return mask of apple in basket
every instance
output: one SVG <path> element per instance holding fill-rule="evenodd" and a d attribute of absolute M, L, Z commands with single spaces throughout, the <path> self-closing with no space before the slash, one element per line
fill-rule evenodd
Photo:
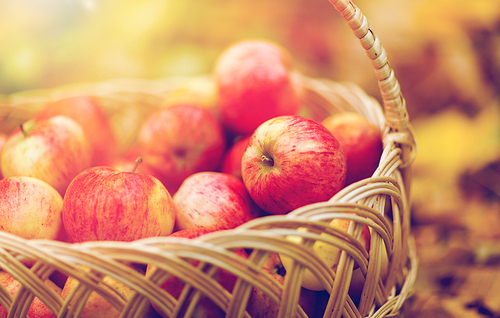
<path fill-rule="evenodd" d="M 221 168 L 221 172 L 227 173 L 235 176 L 242 180 L 241 168 L 241 164 L 243 155 L 248 145 L 248 142 L 250 138 L 250 134 L 246 136 L 241 138 L 235 141 L 227 151 L 224 155 L 222 162 Z"/>
<path fill-rule="evenodd" d="M 214 74 L 218 95 L 218 108 L 223 125 L 231 132 L 237 135 L 244 135 L 252 133 L 260 124 L 271 118 L 284 115 L 296 115 L 302 102 L 303 83 L 301 75 L 294 66 L 290 54 L 282 47 L 276 43 L 260 39 L 250 39 L 234 43 L 230 46 L 219 56 L 214 69 Z"/>
<path fill-rule="evenodd" d="M 116 308 L 103 296 L 96 291 L 92 291 L 86 300 L 84 307 L 79 317 L 84 318 L 117 318 L 120 316 L 121 312 Z M 127 301 L 134 295 L 135 291 L 127 285 L 120 281 L 110 276 L 106 275 L 98 285 L 108 293 L 115 297 L 121 298 L 126 301 Z M 65 300 L 72 296 L 76 288 L 81 287 L 78 279 L 72 276 L 69 276 L 65 283 L 61 293 L 62 300 Z M 151 314 L 155 312 L 150 305 L 141 310 L 143 310 L 141 317 L 155 317 Z M 77 305 L 76 299 L 82 299 L 83 293 L 79 292 L 70 300 L 69 307 Z M 90 270 L 89 266 L 79 265 L 75 268 L 83 273 L 88 273 Z"/>
<path fill-rule="evenodd" d="M 91 165 L 91 149 L 81 126 L 73 120 L 64 116 L 57 116 L 42 120 L 30 119 L 10 133 L 1 152 L 1 169 L 4 177 L 17 176 L 28 176 L 40 179 L 51 185 L 63 196 L 71 180 L 79 173 Z"/>
<path fill-rule="evenodd" d="M 351 282 L 349 288 L 349 295 L 354 302 L 358 303 L 361 298 L 363 290 L 365 283 L 365 276 L 362 272 L 360 268 L 355 268 L 352 274 Z M 382 250 L 380 262 L 380 279 L 385 283 L 388 274 L 389 266 L 389 262 L 387 252 L 385 246 L 385 244 L 382 240 Z"/>
<path fill-rule="evenodd" d="M 7 135 L 3 133 L 0 133 L 0 155 L 1 157 L 1 153 L 3 146 L 4 145 L 7 138 Z M 4 178 L 3 177 L 1 170 L 1 162 L 0 164 L 0 179 Z"/>
<path fill-rule="evenodd" d="M 329 267 L 335 271 L 339 262 L 342 249 L 332 244 L 321 241 L 316 241 L 312 247 L 312 251 Z M 307 269 L 305 269 L 303 274 L 302 283 L 302 287 L 309 289 L 309 290 L 320 291 L 324 290 L 325 288 L 316 277 L 314 274 Z M 333 228 L 337 229 L 341 232 L 347 233 L 351 221 L 347 219 L 342 219 L 333 219 L 329 225 Z M 371 238 L 369 226 L 364 225 L 361 233 L 360 242 L 367 252 L 369 252 Z M 281 253 L 280 257 L 285 269 L 290 267 L 293 261 L 291 258 Z M 301 236 L 287 236 L 287 240 L 288 240 L 297 244 L 302 244 L 303 240 Z M 338 238 L 326 233 L 320 235 L 338 241 L 343 239 L 339 236 Z M 304 228 L 298 228 L 298 231 L 308 231 Z M 357 268 L 356 263 L 354 268 Z"/>
<path fill-rule="evenodd" d="M 345 155 L 338 141 L 324 126 L 312 120 L 298 116 L 280 116 L 269 120 L 260 125 L 251 136 L 248 146 L 242 158 L 242 177 L 245 185 L 254 201 L 264 210 L 273 214 L 285 214 L 297 208 L 311 203 L 328 200 L 344 186 L 347 168 Z"/>
<path fill-rule="evenodd" d="M 55 318 L 56 314 L 50 310 L 48 306 L 44 303 L 37 297 L 34 297 L 32 302 L 28 310 L 27 315 L 31 318 Z M 14 278 L 7 272 L 3 270 L 0 270 L 0 284 L 13 296 L 15 296 L 19 290 L 21 286 L 20 282 Z M 61 294 L 61 288 L 56 285 L 50 280 L 47 279 L 44 283 L 45 283 L 47 291 L 41 291 L 44 293 L 55 293 L 55 297 Z M 4 318 L 8 317 L 8 313 L 6 309 L 0 305 L 0 318 Z"/>
<path fill-rule="evenodd" d="M 71 242 L 97 241 L 102 240 L 131 241 L 147 237 L 167 235 L 172 233 L 175 220 L 175 209 L 170 194 L 160 181 L 153 176 L 137 173 L 133 170 L 129 172 L 121 172 L 109 167 L 99 166 L 87 169 L 76 176 L 69 186 L 63 201 L 63 222 L 68 237 Z"/>
<path fill-rule="evenodd" d="M 216 305 L 212 300 L 205 296 L 201 296 L 191 317 L 196 317 L 203 318 L 208 317 L 213 318 L 224 317 L 226 316 L 223 310 Z M 177 299 L 179 298 L 185 286 L 185 282 L 181 278 L 171 275 L 165 281 L 161 283 L 161 288 Z M 236 282 L 237 278 L 235 275 L 226 270 L 218 268 L 212 276 L 216 281 L 220 283 L 222 287 L 231 292 Z M 174 237 L 188 239 L 193 239 L 205 234 L 215 231 L 218 231 L 214 228 L 209 228 L 199 227 L 182 230 L 173 233 L 168 237 Z M 152 277 L 155 271 L 155 265 L 148 265 L 146 272 L 146 277 Z M 242 247 L 234 251 L 237 255 L 243 258 L 248 258 L 248 255 Z M 165 317 L 168 315 L 152 302 L 152 307 L 161 315 Z M 193 260 L 189 262 L 193 266 L 198 266 L 200 262 L 197 260 Z M 188 304 L 191 300 L 187 299 L 185 304 Z M 181 313 L 179 316 L 183 316 Z"/>
<path fill-rule="evenodd" d="M 45 182 L 36 178 L 19 176 L 20 177 L 8 177 L 0 180 L 0 230 L 28 239 L 44 239 L 61 240 L 65 236 L 61 213 L 62 213 L 63 201 L 62 197 L 54 188 Z"/>
<path fill-rule="evenodd" d="M 116 154 L 118 144 L 108 118 L 104 112 L 97 98 L 90 96 L 80 95 L 78 96 L 70 96 L 49 102 L 34 116 L 38 120 L 44 119 L 59 115 L 64 115 L 74 120 L 80 124 L 83 129 L 88 140 L 92 148 L 92 166 L 101 165 L 102 161 Z"/>
<path fill-rule="evenodd" d="M 344 150 L 347 160 L 347 170 L 346 185 L 347 185 L 372 176 L 379 164 L 383 149 L 382 139 L 380 130 L 369 122 L 366 118 L 359 114 L 354 112 L 343 112 L 333 114 L 324 119 L 322 123 L 338 140 Z"/>
<path fill-rule="evenodd" d="M 138 139 L 138 150 L 145 163 L 153 169 L 160 180 L 164 184 L 171 194 L 175 193 L 182 182 L 191 174 L 202 171 L 214 171 L 218 169 L 226 146 L 226 139 L 221 125 L 212 112 L 207 109 L 188 104 L 180 104 L 175 106 L 159 108 L 148 117 L 140 128 Z"/>
<path fill-rule="evenodd" d="M 213 228 L 220 230 L 233 228 L 250 220 L 259 216 L 260 210 L 250 197 L 242 181 L 234 176 L 229 174 L 208 171 L 196 173 L 188 177 L 182 184 L 178 191 L 174 194 L 173 199 L 176 209 L 176 229 L 181 230 L 190 228 L 205 227 Z"/>
<path fill-rule="evenodd" d="M 271 298 L 258 288 L 254 287 L 252 290 L 247 307 L 247 310 L 252 317 L 259 318 L 273 318 L 277 317 L 279 310 L 279 305 L 271 299 Z M 300 297 L 298 303 L 302 308 L 308 317 L 315 317 L 314 312 L 320 312 L 326 305 L 325 299 L 319 296 L 317 292 L 303 288 L 301 288 Z M 281 284 L 284 283 L 286 272 L 280 259 L 279 254 L 272 252 L 268 257 L 262 267 L 262 270 L 268 274 L 274 279 Z M 270 286 L 275 287 L 269 283 Z"/>

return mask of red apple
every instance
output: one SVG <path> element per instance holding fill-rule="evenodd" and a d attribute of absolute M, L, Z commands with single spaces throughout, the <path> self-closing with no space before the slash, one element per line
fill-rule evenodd
<path fill-rule="evenodd" d="M 171 193 L 175 193 L 182 182 L 191 174 L 202 171 L 218 170 L 226 144 L 225 136 L 220 123 L 209 110 L 192 105 L 181 104 L 170 107 L 163 107 L 154 112 L 143 124 L 140 130 L 138 138 L 138 146 L 145 163 L 157 173 L 158 177 Z"/>
<path fill-rule="evenodd" d="M 224 311 L 220 308 L 211 300 L 208 297 L 202 296 L 198 303 L 196 308 L 192 316 L 202 318 L 209 317 L 214 318 L 221 317 L 225 317 Z M 161 284 L 161 288 L 165 290 L 175 298 L 178 299 L 185 285 L 184 281 L 182 279 L 175 276 L 169 276 L 165 282 Z M 217 269 L 212 277 L 222 285 L 222 286 L 231 293 L 237 280 L 236 276 L 224 269 Z M 173 233 L 169 236 L 176 237 L 183 237 L 188 239 L 192 239 L 216 230 L 213 228 L 193 228 L 191 229 L 181 230 Z M 237 255 L 244 258 L 248 258 L 248 255 L 244 249 L 240 248 L 235 251 Z M 150 276 L 156 266 L 147 266 L 146 276 Z M 155 306 L 152 302 L 152 306 L 158 313 L 162 314 L 161 309 Z M 200 262 L 196 260 L 191 261 L 191 265 L 198 266 Z M 162 316 L 167 316 L 164 312 Z"/>
<path fill-rule="evenodd" d="M 279 310 L 279 305 L 271 299 L 271 298 L 258 288 L 254 287 L 252 290 L 247 307 L 247 310 L 251 317 L 258 318 L 273 318 L 277 317 Z M 286 272 L 277 253 L 271 253 L 262 268 L 267 273 L 273 277 L 277 281 L 281 284 L 284 283 Z M 299 302 L 299 304 L 306 313 L 308 317 L 313 317 L 317 306 L 322 306 L 323 309 L 326 303 L 323 304 L 318 301 L 316 292 L 301 287 Z"/>
<path fill-rule="evenodd" d="M 243 135 L 252 133 L 260 124 L 271 118 L 284 115 L 296 115 L 301 104 L 303 86 L 301 74 L 295 68 L 290 54 L 282 47 L 276 43 L 266 40 L 255 39 L 246 40 L 235 43 L 229 47 L 221 54 L 216 62 L 214 73 L 218 94 L 218 109 L 224 126 L 231 132 Z"/>
<path fill-rule="evenodd" d="M 379 164 L 383 149 L 382 139 L 380 130 L 369 122 L 366 118 L 357 113 L 351 112 L 334 113 L 321 122 L 338 140 L 344 150 L 347 160 L 347 170 L 346 185 L 347 185 L 372 176 Z"/>
<path fill-rule="evenodd" d="M 55 318 L 56 314 L 49 309 L 46 304 L 41 301 L 38 297 L 34 297 L 32 302 L 28 310 L 27 315 L 31 318 Z M 0 270 L 0 283 L 12 296 L 16 295 L 21 285 L 18 280 L 14 279 L 9 273 L 3 270 Z M 54 292 L 59 295 L 61 294 L 61 288 L 57 287 L 51 280 L 47 280 L 44 282 L 48 288 Z M 0 305 L 0 318 L 8 318 L 8 313 L 6 309 Z"/>
<path fill-rule="evenodd" d="M 242 177 L 249 194 L 262 209 L 273 214 L 285 214 L 299 207 L 312 203 L 328 200 L 344 186 L 346 175 L 346 158 L 338 141 L 324 126 L 312 120 L 297 116 L 281 116 L 269 120 L 258 127 L 249 140 L 249 144 L 242 159 Z"/>
<path fill-rule="evenodd" d="M 228 150 L 225 154 L 223 158 L 221 168 L 221 172 L 230 174 L 235 176 L 240 179 L 242 179 L 241 168 L 241 163 L 243 155 L 248 145 L 248 142 L 250 138 L 250 134 L 237 140 Z"/>
<path fill-rule="evenodd" d="M 231 229 L 252 219 L 258 216 L 260 211 L 253 201 L 250 197 L 242 181 L 234 176 L 228 174 L 217 172 L 199 172 L 188 177 L 182 184 L 178 191 L 174 194 L 173 199 L 176 209 L 176 229 L 181 230 L 191 228 L 204 227 L 215 228 L 218 230 Z"/>
<path fill-rule="evenodd" d="M 71 242 L 77 242 L 107 240 L 122 241 L 131 241 L 147 237 L 168 235 L 172 233 L 175 221 L 175 210 L 172 199 L 169 193 L 159 180 L 152 176 L 133 172 L 120 172 L 109 167 L 100 166 L 87 169 L 78 175 L 71 183 L 64 198 L 62 216 L 67 235 Z"/>
<path fill-rule="evenodd" d="M 7 135 L 3 133 L 0 133 L 0 154 L 1 156 L 2 149 L 4 145 L 7 138 Z M 1 162 L 0 164 L 0 179 L 4 178 L 3 177 L 1 170 Z"/>
<path fill-rule="evenodd" d="M 61 115 L 67 116 L 80 124 L 83 129 L 88 140 L 92 148 L 92 165 L 94 166 L 102 164 L 102 161 L 116 154 L 118 145 L 110 124 L 109 119 L 103 110 L 97 99 L 91 96 L 71 96 L 47 103 L 35 116 L 36 120 L 46 119 L 54 116 Z"/>
<path fill-rule="evenodd" d="M 46 182 L 53 187 L 63 196 L 71 180 L 79 173 L 91 165 L 91 149 L 81 126 L 73 120 L 64 116 L 56 116 L 43 120 L 28 120 L 10 134 L 7 139 L 1 154 L 1 168 L 4 177 L 17 176 L 27 176 L 37 178 Z"/>
<path fill-rule="evenodd" d="M 338 264 L 342 250 L 338 247 L 322 241 L 317 241 L 312 245 L 312 250 L 319 258 L 323 260 L 326 265 L 335 271 L 338 265 Z M 310 290 L 321 291 L 325 289 L 321 283 L 312 272 L 306 269 L 303 274 L 302 283 L 302 287 Z M 371 236 L 369 227 L 364 224 L 361 235 L 360 242 L 368 253 L 370 249 Z M 347 219 L 333 219 L 330 223 L 331 227 L 347 232 L 351 221 Z M 292 261 L 290 257 L 280 254 L 281 260 L 285 268 L 290 268 Z M 303 240 L 301 236 L 287 236 L 287 240 L 291 241 L 297 244 L 302 244 Z M 320 235 L 328 238 L 337 239 L 331 235 L 324 233 Z M 299 231 L 308 231 L 304 228 L 298 228 Z M 355 268 L 359 267 L 356 263 L 354 267 Z"/>
<path fill-rule="evenodd" d="M 198 227 L 194 228 L 190 228 L 176 231 L 169 235 L 171 237 L 176 237 L 195 238 L 205 234 L 210 233 L 217 230 L 216 228 L 202 227 Z"/>
<path fill-rule="evenodd" d="M 28 239 L 45 239 L 60 240 L 65 236 L 61 213 L 62 213 L 63 200 L 61 196 L 52 186 L 41 180 L 29 177 L 8 177 L 0 180 L 0 230 Z"/>

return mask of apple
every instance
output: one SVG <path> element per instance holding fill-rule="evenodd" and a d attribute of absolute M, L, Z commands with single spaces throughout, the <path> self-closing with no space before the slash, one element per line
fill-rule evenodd
<path fill-rule="evenodd" d="M 159 180 L 153 176 L 133 172 L 120 172 L 110 167 L 100 166 L 87 169 L 76 176 L 69 186 L 63 201 L 63 223 L 68 237 L 71 242 L 97 241 L 102 240 L 131 241 L 147 237 L 168 235 L 172 233 L 175 221 L 175 210 L 172 198 L 168 191 Z"/>
<path fill-rule="evenodd" d="M 250 134 L 262 123 L 274 117 L 286 115 L 296 115 L 301 105 L 303 90 L 303 83 L 302 76 L 293 65 L 293 61 L 289 53 L 281 46 L 274 42 L 261 39 L 249 39 L 234 43 L 224 50 L 217 59 L 214 70 L 214 77 L 218 94 L 218 101 L 217 105 L 222 123 L 227 130 L 240 135 Z"/>
<path fill-rule="evenodd" d="M 0 133 L 0 154 L 1 154 L 3 146 L 4 145 L 7 138 L 7 135 L 3 133 Z M 1 163 L 0 165 L 0 179 L 4 178 L 3 177 L 1 170 Z"/>
<path fill-rule="evenodd" d="M 312 247 L 313 252 L 321 259 L 323 260 L 326 265 L 335 271 L 339 262 L 342 249 L 328 243 L 320 241 L 316 241 Z M 319 291 L 324 290 L 324 287 L 312 272 L 305 268 L 303 275 L 302 282 L 302 287 L 310 290 Z M 369 226 L 364 225 L 362 230 L 360 242 L 369 253 L 371 237 Z M 329 225 L 334 228 L 338 229 L 347 233 L 351 221 L 347 219 L 333 219 Z M 293 261 L 290 257 L 280 254 L 280 257 L 285 269 L 290 267 Z M 302 244 L 303 240 L 301 236 L 287 236 L 287 240 L 288 240 L 297 244 Z M 320 235 L 332 239 L 336 239 L 334 236 L 324 233 Z M 308 231 L 304 228 L 298 228 L 298 231 Z M 355 268 L 357 268 L 357 264 L 355 264 Z"/>
<path fill-rule="evenodd" d="M 227 151 L 224 155 L 223 160 L 222 158 L 221 172 L 230 174 L 235 176 L 240 179 L 242 179 L 241 168 L 241 163 L 243 155 L 248 145 L 248 142 L 250 138 L 250 134 L 246 136 L 241 138 L 235 141 Z"/>
<path fill-rule="evenodd" d="M 104 297 L 95 291 L 92 291 L 87 299 L 80 316 L 82 318 L 108 318 L 119 317 L 121 313 Z M 98 284 L 109 293 L 120 295 L 123 299 L 128 300 L 132 297 L 135 292 L 128 286 L 110 276 L 104 276 L 101 283 Z M 79 280 L 71 276 L 69 276 L 62 290 L 61 295 L 62 299 L 65 300 L 75 291 L 73 290 L 80 285 Z M 91 270 L 89 267 L 82 265 L 78 265 L 77 269 L 87 273 Z M 70 302 L 70 306 L 75 305 L 74 298 Z"/>
<path fill-rule="evenodd" d="M 225 173 L 208 171 L 196 173 L 188 177 L 182 184 L 178 191 L 174 194 L 173 199 L 176 209 L 176 229 L 181 230 L 190 228 L 203 227 L 215 228 L 218 230 L 230 229 L 235 227 L 257 217 L 260 211 L 249 195 L 242 181 L 234 176 Z"/>
<path fill-rule="evenodd" d="M 216 106 L 217 94 L 214 81 L 210 75 L 206 76 L 195 76 L 183 78 L 174 88 L 170 90 L 160 105 L 163 106 L 174 106 L 180 104 L 194 104 L 209 110 L 218 118 L 219 116 Z"/>
<path fill-rule="evenodd" d="M 271 298 L 258 288 L 254 287 L 252 290 L 247 306 L 247 310 L 251 317 L 258 318 L 273 318 L 277 317 L 279 310 L 279 305 L 271 299 Z M 272 252 L 266 260 L 262 267 L 262 270 L 273 277 L 278 282 L 283 285 L 285 280 L 286 272 L 281 261 L 278 253 Z M 301 288 L 299 301 L 298 303 L 302 308 L 308 317 L 314 317 L 314 313 L 318 306 L 322 308 L 326 307 L 326 303 L 320 303 L 320 298 L 317 298 L 317 293 L 313 291 L 303 288 Z"/>
<path fill-rule="evenodd" d="M 60 194 L 51 186 L 45 182 L 36 178 L 19 176 L 20 177 L 8 177 L 0 180 L 0 215 L 0 230 L 7 232 L 26 239 L 45 239 L 60 240 L 65 236 L 61 213 L 62 213 L 63 200 Z"/>
<path fill-rule="evenodd" d="M 29 119 L 9 134 L 1 153 L 1 168 L 4 177 L 19 176 L 27 176 L 37 178 L 46 182 L 53 187 L 63 196 L 71 180 L 79 173 L 91 165 L 91 149 L 81 126 L 73 120 L 64 116 L 55 116 L 44 120 Z"/>
<path fill-rule="evenodd" d="M 225 312 L 210 299 L 203 295 L 198 302 L 193 314 L 192 317 L 198 318 L 212 317 L 210 318 L 225 317 Z M 161 284 L 161 288 L 170 294 L 177 300 L 185 286 L 183 279 L 172 275 L 167 278 L 166 281 Z M 235 275 L 223 269 L 217 269 L 212 277 L 221 284 L 221 286 L 230 292 L 232 292 L 237 279 Z M 214 228 L 195 228 L 180 230 L 171 234 L 170 236 L 188 239 L 192 239 L 217 230 Z M 242 247 L 234 251 L 237 255 L 243 258 L 248 258 L 248 255 Z M 146 272 L 146 276 L 149 277 L 155 272 L 155 265 L 148 265 Z M 152 307 L 162 316 L 167 316 L 159 307 L 152 303 Z M 198 266 L 200 262 L 197 260 L 193 260 L 189 263 L 193 266 Z"/>
<path fill-rule="evenodd" d="M 349 289 L 349 294 L 352 300 L 356 303 L 360 301 L 365 283 L 365 277 L 360 268 L 356 268 L 353 272 Z M 380 264 L 381 269 L 380 270 L 380 279 L 385 283 L 388 273 L 388 265 L 389 267 L 387 252 L 385 248 L 385 244 L 382 240 L 382 250 Z"/>
<path fill-rule="evenodd" d="M 182 104 L 158 109 L 149 116 L 140 128 L 137 145 L 145 163 L 153 169 L 160 180 L 172 194 L 176 192 L 182 182 L 191 174 L 202 171 L 214 171 L 218 169 L 226 146 L 226 139 L 221 124 L 209 110 L 189 104 Z"/>
<path fill-rule="evenodd" d="M 342 112 L 333 114 L 324 119 L 322 123 L 337 139 L 341 145 L 345 153 L 347 160 L 347 170 L 346 185 L 347 185 L 372 176 L 379 164 L 383 149 L 382 139 L 380 130 L 369 122 L 367 119 L 360 114 L 353 112 Z"/>
<path fill-rule="evenodd" d="M 312 120 L 298 116 L 280 116 L 269 120 L 260 125 L 250 137 L 249 144 L 242 158 L 242 177 L 245 185 L 252 199 L 264 210 L 272 214 L 285 214 L 299 207 L 312 203 L 328 200 L 344 186 L 347 168 L 345 155 L 338 141 L 324 126 Z"/>
<path fill-rule="evenodd" d="M 92 166 L 100 165 L 102 161 L 116 154 L 118 148 L 118 144 L 108 118 L 99 102 L 96 98 L 91 96 L 80 95 L 78 96 L 72 96 L 49 102 L 34 116 L 38 120 L 46 119 L 58 115 L 63 115 L 72 119 L 81 125 L 92 148 Z"/>
<path fill-rule="evenodd" d="M 27 315 L 31 318 L 55 318 L 56 314 L 50 310 L 48 306 L 44 303 L 37 297 L 34 297 L 32 302 L 28 310 Z M 14 278 L 7 272 L 3 270 L 0 270 L 0 284 L 13 296 L 15 296 L 21 286 L 20 282 Z M 62 294 L 61 293 L 61 288 L 54 284 L 50 279 L 44 280 L 45 286 L 51 293 L 52 291 L 58 295 Z M 7 318 L 8 314 L 7 310 L 2 306 L 0 304 L 0 318 Z"/>

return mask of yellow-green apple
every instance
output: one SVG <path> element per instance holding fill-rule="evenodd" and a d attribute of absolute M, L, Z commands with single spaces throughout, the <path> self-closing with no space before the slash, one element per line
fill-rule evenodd
<path fill-rule="evenodd" d="M 108 300 L 98 293 L 94 291 L 92 291 L 87 299 L 80 316 L 82 318 L 118 318 L 120 315 L 120 311 L 113 306 Z M 100 287 L 111 293 L 120 295 L 123 299 L 128 300 L 135 292 L 128 286 L 110 276 L 104 276 L 101 283 L 99 283 Z M 75 288 L 79 286 L 79 280 L 71 276 L 69 276 L 62 290 L 61 295 L 62 299 L 65 300 L 69 297 Z M 80 264 L 77 268 L 83 272 L 89 272 L 89 268 Z M 72 299 L 69 306 L 75 304 L 74 299 Z"/>
<path fill-rule="evenodd" d="M 98 241 L 102 240 L 131 241 L 147 237 L 168 235 L 172 233 L 175 222 L 175 210 L 172 198 L 168 191 L 159 180 L 153 176 L 138 173 L 118 171 L 110 167 L 100 166 L 86 169 L 74 178 L 69 187 L 63 201 L 63 223 L 70 242 Z"/>
<path fill-rule="evenodd" d="M 45 239 L 60 240 L 65 236 L 61 213 L 62 214 L 63 200 L 60 194 L 51 186 L 45 182 L 36 178 L 19 176 L 21 177 L 8 177 L 0 180 L 0 230 L 28 239 Z"/>
<path fill-rule="evenodd" d="M 115 137 L 108 118 L 99 102 L 95 97 L 83 95 L 72 96 L 49 102 L 34 116 L 38 120 L 44 119 L 59 115 L 63 115 L 72 119 L 81 125 L 90 144 L 92 149 L 92 166 L 101 165 L 102 161 L 116 154 L 118 144 Z"/>
<path fill-rule="evenodd" d="M 205 296 L 202 296 L 199 301 L 192 315 L 195 318 L 202 318 L 209 317 L 213 318 L 224 317 L 226 316 L 223 310 L 215 304 L 212 300 Z M 161 288 L 170 294 L 175 298 L 178 299 L 185 286 L 184 278 L 171 275 L 161 284 Z M 238 277 L 226 270 L 218 268 L 212 276 L 223 287 L 231 293 Z M 183 230 L 180 230 L 171 234 L 170 237 L 176 237 L 189 239 L 193 239 L 216 230 L 215 228 L 205 228 L 200 227 Z M 233 251 L 239 256 L 246 259 L 248 255 L 242 247 Z M 154 265 L 148 265 L 146 272 L 146 276 L 149 277 L 154 273 L 155 267 Z M 159 307 L 152 303 L 152 307 L 162 316 L 166 316 Z M 200 262 L 197 260 L 193 260 L 189 262 L 193 266 L 198 266 Z"/>
<path fill-rule="evenodd" d="M 295 67 L 291 56 L 287 50 L 275 42 L 261 39 L 249 39 L 234 43 L 223 51 L 215 63 L 214 76 L 218 94 L 218 108 L 222 123 L 227 130 L 236 134 L 244 135 L 252 133 L 259 125 L 270 118 L 286 115 L 296 115 L 301 104 L 303 89 L 303 83 L 302 76 Z"/>
<path fill-rule="evenodd" d="M 0 133 L 0 154 L 1 154 L 3 146 L 4 145 L 7 138 L 7 135 L 3 133 Z M 0 164 L 0 179 L 4 178 L 3 177 L 1 170 L 1 162 Z"/>
<path fill-rule="evenodd" d="M 241 170 L 241 164 L 242 158 L 248 144 L 250 138 L 250 134 L 246 136 L 241 138 L 235 141 L 223 156 L 221 168 L 221 172 L 230 174 L 242 179 Z"/>
<path fill-rule="evenodd" d="M 251 136 L 248 146 L 242 158 L 242 177 L 245 185 L 254 201 L 264 210 L 273 214 L 285 214 L 299 207 L 312 203 L 328 200 L 344 186 L 347 168 L 345 155 L 337 139 L 322 125 L 312 120 L 298 116 L 280 116 L 271 119 L 260 125 Z"/>
<path fill-rule="evenodd" d="M 312 245 L 312 250 L 326 265 L 335 271 L 339 262 L 342 249 L 331 244 L 321 241 L 317 241 Z M 325 288 L 316 277 L 313 273 L 306 269 L 305 269 L 303 274 L 302 283 L 302 287 L 310 290 L 319 291 L 324 290 Z M 347 232 L 351 221 L 346 219 L 333 219 L 329 225 L 334 228 Z M 369 251 L 371 238 L 369 227 L 365 225 L 362 230 L 360 242 L 367 251 Z M 285 268 L 290 267 L 293 260 L 289 257 L 283 254 L 280 254 L 281 260 Z M 301 236 L 287 236 L 287 240 L 300 245 L 304 242 Z M 320 235 L 331 239 L 335 239 L 335 237 L 329 234 L 323 233 Z M 304 228 L 298 228 L 299 231 L 308 231 Z M 355 264 L 355 268 L 357 268 L 357 264 Z"/>
<path fill-rule="evenodd" d="M 253 201 L 249 195 L 242 181 L 234 176 L 219 172 L 208 171 L 196 173 L 188 177 L 182 184 L 178 191 L 174 194 L 173 199 L 176 209 L 176 229 L 181 230 L 191 228 L 204 227 L 215 228 L 218 230 L 231 229 L 252 219 L 259 216 L 260 210 Z"/>
<path fill-rule="evenodd" d="M 27 315 L 31 318 L 55 318 L 56 314 L 50 310 L 48 306 L 35 296 L 28 310 Z M 15 296 L 21 286 L 20 282 L 14 278 L 7 272 L 3 270 L 0 270 L 0 284 L 13 296 Z M 58 295 L 62 294 L 61 293 L 61 288 L 56 285 L 50 280 L 47 279 L 44 283 L 45 283 L 47 287 Z M 8 314 L 7 310 L 2 306 L 0 304 L 0 318 L 7 318 Z"/>
<path fill-rule="evenodd" d="M 344 150 L 347 160 L 347 170 L 346 185 L 372 176 L 378 166 L 383 149 L 382 139 L 380 130 L 369 122 L 366 118 L 359 114 L 354 112 L 342 112 L 333 114 L 324 119 L 322 123 L 338 140 Z"/>
<path fill-rule="evenodd" d="M 138 146 L 145 163 L 153 169 L 160 180 L 172 194 L 176 192 L 181 183 L 191 174 L 202 171 L 214 171 L 218 169 L 226 146 L 226 139 L 221 124 L 209 110 L 191 104 L 182 104 L 169 107 L 162 107 L 151 114 L 145 121 L 140 129 L 138 139 Z"/>
<path fill-rule="evenodd" d="M 260 318 L 273 318 L 277 317 L 279 310 L 279 305 L 271 299 L 271 298 L 258 288 L 254 287 L 252 290 L 247 306 L 247 310 L 251 317 Z M 321 298 L 317 297 L 317 292 L 301 287 L 299 302 L 298 303 L 302 308 L 308 317 L 313 317 L 317 307 L 321 307 L 318 312 L 326 306 L 326 302 L 321 303 Z M 286 272 L 281 261 L 278 253 L 272 252 L 263 265 L 262 270 L 273 277 L 277 281 L 281 284 L 284 283 Z M 275 286 L 269 283 L 269 287 L 276 288 Z"/>
<path fill-rule="evenodd" d="M 71 180 L 79 173 L 91 165 L 91 149 L 81 126 L 76 121 L 64 116 L 56 116 L 41 120 L 30 119 L 10 133 L 1 152 L 1 168 L 4 177 L 17 176 L 27 176 L 40 179 L 51 185 L 63 196 Z"/>

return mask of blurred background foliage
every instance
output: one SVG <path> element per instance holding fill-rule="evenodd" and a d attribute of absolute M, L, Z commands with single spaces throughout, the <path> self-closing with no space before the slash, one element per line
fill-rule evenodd
<path fill-rule="evenodd" d="M 35 88 L 49 88 L 73 82 L 90 82 L 121 77 L 159 78 L 175 75 L 190 75 L 210 72 L 215 59 L 222 49 L 235 40 L 250 37 L 263 37 L 275 40 L 287 47 L 304 64 L 316 69 L 311 73 L 328 75 L 333 59 L 331 48 L 335 39 L 327 35 L 335 23 L 334 12 L 328 1 L 317 1 L 315 5 L 302 0 L 286 2 L 282 1 L 212 0 L 208 1 L 192 0 L 181 1 L 167 0 L 105 0 L 101 1 L 85 0 L 50 0 L 46 1 L 28 0 L 2 0 L 0 15 L 0 58 L 1 64 L 0 93 L 10 93 Z"/>
<path fill-rule="evenodd" d="M 383 43 L 407 101 L 410 117 L 417 134 L 418 153 L 414 166 L 414 180 L 412 189 L 414 225 L 421 263 L 419 286 L 420 290 L 412 316 L 428 317 L 438 315 L 433 310 L 445 310 L 452 316 L 469 317 L 487 309 L 497 318 L 500 314 L 500 295 L 497 288 L 490 288 L 481 281 L 467 281 L 471 277 L 456 267 L 499 263 L 500 257 L 500 118 L 498 95 L 500 91 L 500 0 L 356 0 L 358 5 Z M 300 71 L 307 76 L 328 78 L 339 81 L 353 81 L 374 97 L 379 98 L 378 89 L 370 64 L 359 44 L 339 15 L 327 0 L 47 0 L 0 0 L 0 96 L 37 89 L 51 89 L 74 83 L 90 83 L 120 78 L 162 79 L 174 76 L 188 76 L 211 73 L 216 59 L 225 47 L 243 38 L 260 37 L 276 41 L 290 51 Z M 475 300 L 469 286 L 483 286 L 481 307 Z M 456 285 L 442 285 L 442 275 L 468 288 L 458 292 Z M 454 301 L 443 301 L 452 291 Z"/>
<path fill-rule="evenodd" d="M 209 74 L 219 53 L 234 41 L 252 37 L 263 37 L 280 43 L 291 52 L 300 70 L 307 76 L 354 81 L 376 97 L 378 90 L 373 73 L 365 54 L 338 14 L 327 0 L 289 0 L 183 0 L 46 0 L 0 0 L 0 95 L 40 88 L 52 88 L 71 83 L 92 82 L 125 77 L 155 79 L 178 75 Z M 500 28 L 499 24 L 500 4 L 499 0 L 359 0 L 355 2 L 366 15 L 372 27 L 382 40 L 403 87 L 412 116 L 435 112 L 453 103 L 468 113 L 474 113 L 500 88 Z"/>

